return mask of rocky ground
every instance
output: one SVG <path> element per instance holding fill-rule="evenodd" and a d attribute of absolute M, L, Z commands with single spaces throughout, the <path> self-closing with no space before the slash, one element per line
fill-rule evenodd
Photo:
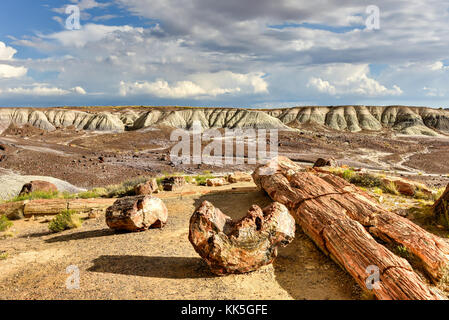
<path fill-rule="evenodd" d="M 261 299 L 361 299 L 361 291 L 350 276 L 328 258 L 298 229 L 293 243 L 282 249 L 274 264 L 247 275 L 214 276 L 194 251 L 187 238 L 189 218 L 202 200 L 208 200 L 233 218 L 242 217 L 252 204 L 267 205 L 270 201 L 263 193 L 255 192 L 219 193 L 200 196 L 168 197 L 164 199 L 170 214 L 167 226 L 163 229 L 137 233 L 114 233 L 107 228 L 103 217 L 87 220 L 80 229 L 54 234 L 48 232 L 48 219 L 43 218 L 15 221 L 10 235 L 0 240 L 0 261 L 0 298 L 5 299 Z M 25 175 L 52 177 L 66 182 L 75 187 L 87 189 L 120 183 L 140 176 L 156 176 L 179 172 L 194 174 L 209 171 L 216 174 L 237 171 L 251 171 L 255 167 L 247 164 L 221 167 L 206 165 L 175 165 L 170 161 L 169 152 L 174 143 L 170 141 L 171 129 L 159 126 L 137 130 L 112 133 L 80 130 L 73 127 L 59 128 L 50 132 L 27 125 L 20 127 L 12 125 L 0 135 L 0 169 L 1 181 L 11 181 Z M 445 187 L 449 181 L 449 166 L 445 160 L 449 152 L 449 138 L 443 135 L 435 137 L 399 135 L 387 130 L 377 132 L 365 131 L 354 133 L 323 127 L 302 125 L 295 131 L 279 131 L 279 153 L 305 165 L 310 165 L 319 157 L 333 157 L 342 165 L 411 178 L 435 188 Z M 385 206 L 402 214 L 412 208 L 421 206 L 420 201 L 384 195 L 382 201 Z M 81 273 L 81 286 L 79 290 L 68 290 L 65 285 L 68 275 L 65 269 L 70 265 L 78 266 Z M 428 225 L 423 216 L 410 214 L 408 217 L 432 232 L 447 237 L 438 227 Z M 8 183 L 2 183 L 2 188 L 7 188 Z"/>
<path fill-rule="evenodd" d="M 182 172 L 188 174 L 201 173 L 205 171 L 224 172 L 253 169 L 254 165 L 228 165 L 224 167 L 205 165 L 174 165 L 170 160 L 169 153 L 175 142 L 169 141 L 172 129 L 160 127 L 117 133 L 109 133 L 78 130 L 74 128 L 64 128 L 49 132 L 29 126 L 19 128 L 12 126 L 0 135 L 0 143 L 6 150 L 0 150 L 0 168 L 9 169 L 21 175 L 49 176 L 60 179 L 82 188 L 98 187 L 122 182 L 124 178 L 129 179 L 141 176 L 163 175 L 167 173 Z M 319 157 L 334 157 L 343 165 L 380 171 L 395 175 L 401 175 L 425 182 L 435 187 L 444 187 L 448 181 L 449 166 L 443 160 L 449 152 L 449 138 L 443 136 L 437 137 L 394 135 L 388 130 L 382 133 L 364 132 L 358 133 L 342 132 L 324 128 L 320 131 L 305 129 L 294 131 L 279 131 L 279 155 L 285 155 L 303 164 L 311 164 Z"/>
<path fill-rule="evenodd" d="M 7 254 L 7 258 L 0 261 L 0 298 L 5 299 L 345 299 L 360 299 L 361 291 L 351 277 L 325 256 L 301 230 L 297 230 L 295 239 L 287 248 L 282 248 L 274 264 L 262 268 L 255 272 L 243 275 L 215 276 L 195 252 L 188 240 L 188 230 L 189 220 L 195 208 L 204 200 L 210 201 L 234 219 L 243 216 L 252 204 L 266 205 L 271 202 L 262 192 L 218 193 L 198 196 L 168 198 L 161 196 L 170 213 L 166 228 L 138 233 L 113 233 L 106 225 L 103 217 L 85 221 L 81 228 L 54 234 L 48 232 L 48 219 L 44 218 L 15 221 L 12 230 L 14 236 L 1 240 L 1 251 Z M 76 265 L 80 271 L 80 288 L 76 290 L 66 289 L 66 267 Z"/>

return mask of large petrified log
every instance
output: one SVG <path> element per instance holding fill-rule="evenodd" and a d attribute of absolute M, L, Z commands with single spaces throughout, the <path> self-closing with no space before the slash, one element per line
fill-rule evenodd
<path fill-rule="evenodd" d="M 434 203 L 433 208 L 432 208 L 436 218 L 440 223 L 442 223 L 447 227 L 449 227 L 449 183 L 441 197 Z"/>
<path fill-rule="evenodd" d="M 161 199 L 150 196 L 135 196 L 117 199 L 113 205 L 106 210 L 106 223 L 111 229 L 129 231 L 143 231 L 152 228 L 162 228 L 165 224 L 167 220 L 168 214 L 167 208 Z"/>
<path fill-rule="evenodd" d="M 279 203 L 274 203 L 262 210 L 261 208 L 255 205 L 251 207 L 246 217 L 234 223 L 232 219 L 213 206 L 210 202 L 204 201 L 196 210 L 190 221 L 189 239 L 197 253 L 206 261 L 214 273 L 220 275 L 232 273 L 244 273 L 256 270 L 262 266 L 270 264 L 276 258 L 278 246 L 286 246 L 294 239 L 295 231 L 295 222 L 285 206 Z"/>
<path fill-rule="evenodd" d="M 449 260 L 449 246 L 445 241 L 427 232 L 407 219 L 387 211 L 380 206 L 365 192 L 337 176 L 304 171 L 286 157 L 280 157 L 273 160 L 266 165 L 258 167 L 253 174 L 254 181 L 261 189 L 265 190 L 272 199 L 286 205 L 306 234 L 327 254 L 349 272 L 362 287 L 366 287 L 367 271 L 371 265 L 380 269 L 380 282 L 372 290 L 379 299 L 437 299 L 442 298 L 436 293 L 432 292 L 418 276 L 407 261 L 395 255 L 375 240 L 373 236 L 394 245 L 402 245 L 419 260 L 433 281 L 437 282 L 446 274 Z"/>

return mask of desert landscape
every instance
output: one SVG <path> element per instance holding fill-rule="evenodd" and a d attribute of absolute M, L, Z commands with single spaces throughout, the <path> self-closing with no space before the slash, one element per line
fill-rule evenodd
<path fill-rule="evenodd" d="M 449 152 L 449 110 L 420 107 L 386 106 L 297 107 L 282 109 L 254 109 L 125 106 L 117 107 L 1 108 L 0 113 L 0 214 L 4 228 L 0 234 L 0 296 L 5 299 L 302 299 L 310 300 L 409 299 L 445 299 L 449 297 L 448 284 L 449 230 L 445 189 L 449 182 L 449 168 L 445 160 Z M 279 161 L 273 180 L 258 177 L 259 164 L 242 163 L 219 166 L 208 164 L 186 164 L 172 161 L 170 151 L 177 142 L 171 139 L 172 131 L 179 129 L 190 130 L 198 122 L 203 130 L 252 129 L 276 130 Z M 253 205 L 266 209 L 274 200 L 283 207 L 273 213 L 274 224 L 281 225 L 282 215 L 275 215 L 287 208 L 297 224 L 281 232 L 286 237 L 268 241 L 256 222 L 259 214 L 268 226 L 267 213 L 258 213 L 257 209 L 241 222 L 229 222 L 235 231 L 226 230 L 228 221 L 220 228 L 206 231 L 216 237 L 221 234 L 225 242 L 232 238 L 230 252 L 238 251 L 239 258 L 253 252 L 255 259 L 226 264 L 230 256 L 220 256 L 206 247 L 192 235 L 195 214 L 212 221 L 229 218 L 207 218 L 207 211 L 219 209 L 235 221 L 239 221 Z M 386 285 L 380 289 L 366 290 L 364 270 L 358 268 L 358 249 L 348 249 L 350 231 L 341 241 L 314 230 L 320 222 L 328 227 L 341 225 L 345 233 L 353 224 L 360 228 L 350 241 L 372 249 L 367 257 L 382 266 L 381 279 Z M 151 197 L 160 199 L 164 213 L 148 224 L 140 206 Z M 78 267 L 80 281 L 78 289 L 67 289 L 68 266 Z M 62 214 L 75 215 L 79 222 L 60 227 L 54 219 Z M 324 209 L 317 199 L 334 195 L 337 207 Z M 238 238 L 247 231 L 251 236 L 255 231 L 261 242 Z M 216 207 L 202 212 L 205 201 Z M 249 144 L 246 140 L 244 158 L 248 160 Z M 382 227 L 380 217 L 388 217 L 388 223 Z M 304 218 L 310 210 L 314 212 L 310 221 Z M 313 202 L 314 210 L 300 207 Z M 334 211 L 332 219 L 321 214 Z M 254 249 L 254 243 L 266 243 Z M 293 177 L 285 167 L 296 172 Z M 342 252 L 348 256 L 340 257 L 336 252 Z M 147 204 L 154 211 L 156 204 Z M 397 279 L 393 286 L 387 281 Z"/>

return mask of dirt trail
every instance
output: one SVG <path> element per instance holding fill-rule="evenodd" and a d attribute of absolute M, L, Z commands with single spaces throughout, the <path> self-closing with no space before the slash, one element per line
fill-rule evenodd
<path fill-rule="evenodd" d="M 218 193 L 178 198 L 163 198 L 170 212 L 168 224 L 164 229 L 137 233 L 114 233 L 107 228 L 103 217 L 86 221 L 82 228 L 57 234 L 49 234 L 45 220 L 15 222 L 14 227 L 17 236 L 0 241 L 1 248 L 9 254 L 8 259 L 0 261 L 0 297 L 8 299 L 234 299 L 359 299 L 360 290 L 351 278 L 334 263 L 320 252 L 315 246 L 301 231 L 297 231 L 296 238 L 291 245 L 280 250 L 279 256 L 275 263 L 250 274 L 215 277 L 194 251 L 188 240 L 188 222 L 196 206 L 204 200 L 210 201 L 234 218 L 242 217 L 252 204 L 266 205 L 271 202 L 262 192 L 243 192 L 239 193 Z M 68 275 L 65 270 L 70 264 L 80 268 L 80 290 L 68 290 L 65 285 Z"/>

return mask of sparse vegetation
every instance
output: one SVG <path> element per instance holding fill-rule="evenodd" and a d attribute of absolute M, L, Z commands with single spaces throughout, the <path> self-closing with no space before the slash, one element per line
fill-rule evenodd
<path fill-rule="evenodd" d="M 398 255 L 406 259 L 409 259 L 411 255 L 407 248 L 404 246 L 400 245 L 396 247 L 396 251 Z"/>
<path fill-rule="evenodd" d="M 0 255 L 0 260 L 4 260 L 8 258 L 8 256 L 9 256 L 7 252 L 1 252 Z"/>
<path fill-rule="evenodd" d="M 392 181 L 391 181 L 387 183 L 382 185 L 383 191 L 394 195 L 398 195 L 400 194 L 395 183 Z"/>
<path fill-rule="evenodd" d="M 0 232 L 3 232 L 9 229 L 13 224 L 6 216 L 2 215 L 1 217 L 0 215 Z"/>
<path fill-rule="evenodd" d="M 27 200 L 46 199 L 50 199 L 61 198 L 63 195 L 56 191 L 54 192 L 35 191 L 30 193 L 29 194 L 19 195 L 10 200 L 10 202 L 14 202 Z"/>
<path fill-rule="evenodd" d="M 61 232 L 65 230 L 77 228 L 81 226 L 82 225 L 82 221 L 80 218 L 74 211 L 70 210 L 65 210 L 53 218 L 50 222 L 48 226 L 50 231 L 57 233 L 57 232 Z"/>

